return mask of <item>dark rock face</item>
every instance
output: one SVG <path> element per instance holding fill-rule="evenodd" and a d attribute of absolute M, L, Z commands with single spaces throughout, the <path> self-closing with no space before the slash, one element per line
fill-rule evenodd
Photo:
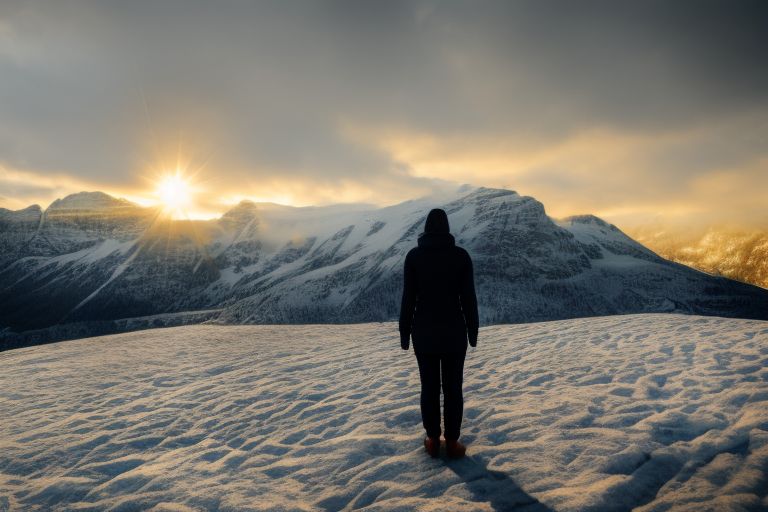
<path fill-rule="evenodd" d="M 12 211 L 0 208 L 0 268 L 4 267 L 17 259 L 30 250 L 30 243 L 40 226 L 43 214 L 39 205 L 32 205 L 22 210 Z"/>
<path fill-rule="evenodd" d="M 63 338 L 76 331 L 81 337 L 92 323 L 95 333 L 147 323 L 117 320 L 152 316 L 154 323 L 172 323 L 177 318 L 246 323 L 333 323 L 394 320 L 398 315 L 404 254 L 413 246 L 431 207 L 445 208 L 458 245 L 465 247 L 473 257 L 482 324 L 524 322 L 587 316 L 647 312 L 675 312 L 768 319 L 768 292 L 760 288 L 710 275 L 665 260 L 597 217 L 584 215 L 556 221 L 547 216 L 542 203 L 508 190 L 464 187 L 448 198 L 427 197 L 380 209 L 361 207 L 294 208 L 245 201 L 214 221 L 170 221 L 159 218 L 158 211 L 99 193 L 81 193 L 56 201 L 45 212 L 36 206 L 16 211 L 0 210 L 0 339 L 24 339 L 23 332 L 35 330 L 35 340 Z"/>

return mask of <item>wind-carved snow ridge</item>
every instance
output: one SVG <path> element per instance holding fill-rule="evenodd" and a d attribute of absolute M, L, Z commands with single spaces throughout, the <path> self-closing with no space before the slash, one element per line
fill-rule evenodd
<path fill-rule="evenodd" d="M 640 314 L 481 328 L 478 348 L 469 351 L 465 367 L 463 436 L 471 457 L 461 461 L 433 460 L 422 451 L 418 371 L 413 352 L 401 352 L 395 324 L 272 326 L 186 326 L 85 339 L 0 353 L 0 510 L 513 510 L 600 511 L 767 510 L 768 502 L 768 322 L 668 314 Z"/>

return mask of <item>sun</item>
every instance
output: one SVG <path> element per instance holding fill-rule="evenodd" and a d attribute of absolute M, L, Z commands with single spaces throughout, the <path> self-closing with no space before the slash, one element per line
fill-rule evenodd
<path fill-rule="evenodd" d="M 175 216 L 182 215 L 190 205 L 192 200 L 192 191 L 190 183 L 179 172 L 172 174 L 168 174 L 160 178 L 157 187 L 156 193 L 165 210 Z"/>

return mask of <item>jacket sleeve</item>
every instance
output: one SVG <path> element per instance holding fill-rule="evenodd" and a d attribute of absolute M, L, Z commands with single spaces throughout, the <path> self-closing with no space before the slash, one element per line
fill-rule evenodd
<path fill-rule="evenodd" d="M 464 265 L 463 272 L 460 283 L 460 298 L 462 309 L 465 319 L 469 344 L 475 348 L 477 342 L 479 326 L 479 321 L 478 308 L 474 282 L 473 264 L 470 256 L 466 253 L 466 264 Z"/>
<path fill-rule="evenodd" d="M 412 322 L 416 304 L 416 278 L 412 254 L 409 252 L 406 256 L 404 266 L 404 282 L 399 322 L 399 329 L 401 340 L 401 346 L 404 350 L 408 349 L 412 326 Z"/>

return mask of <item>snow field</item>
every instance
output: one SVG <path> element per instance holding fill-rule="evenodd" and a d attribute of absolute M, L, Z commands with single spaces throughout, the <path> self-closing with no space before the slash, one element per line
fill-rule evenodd
<path fill-rule="evenodd" d="M 191 326 L 143 331 L 0 352 L 0 510 L 512 510 L 768 510 L 768 322 L 678 315 L 646 314 L 482 327 L 477 349 L 469 349 L 465 369 L 465 410 L 462 439 L 468 444 L 468 458 L 458 461 L 432 460 L 423 452 L 417 365 L 412 351 L 402 352 L 395 324 L 263 326 Z"/>

